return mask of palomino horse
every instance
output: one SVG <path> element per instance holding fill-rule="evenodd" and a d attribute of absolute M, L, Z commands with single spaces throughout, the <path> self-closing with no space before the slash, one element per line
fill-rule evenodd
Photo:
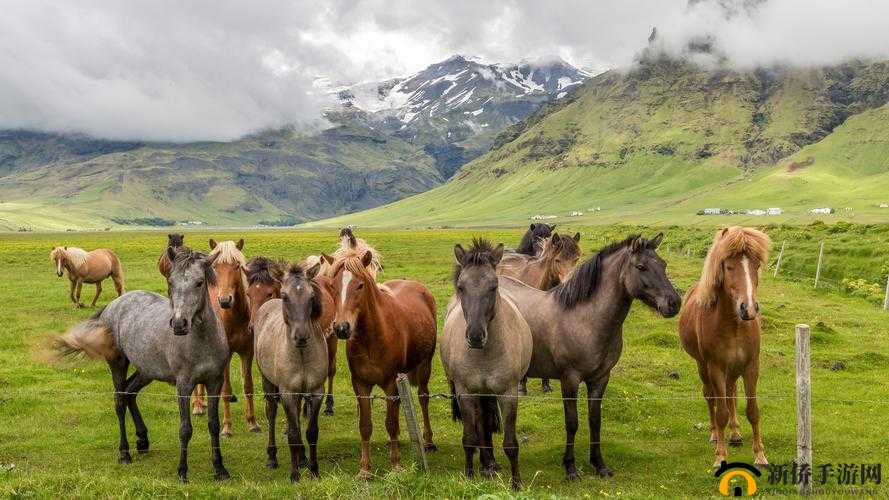
<path fill-rule="evenodd" d="M 247 294 L 250 307 L 250 329 L 255 332 L 254 319 L 263 304 L 272 299 L 280 298 L 281 286 L 284 275 L 284 263 L 259 256 L 251 259 L 247 265 L 247 273 L 248 287 Z M 312 281 L 318 285 L 320 298 L 323 302 L 322 314 L 318 322 L 323 328 L 327 342 L 328 364 L 328 381 L 324 415 L 330 416 L 334 415 L 333 383 L 336 372 L 337 339 L 332 332 L 332 324 L 335 304 L 331 290 L 331 279 L 317 275 L 317 269 Z"/>
<path fill-rule="evenodd" d="M 519 245 L 514 251 L 518 253 L 530 256 L 534 256 L 539 250 L 541 240 L 550 237 L 556 225 L 549 225 L 545 223 L 532 223 L 521 239 Z"/>
<path fill-rule="evenodd" d="M 368 270 L 376 280 L 378 275 L 382 270 L 381 259 L 379 254 L 376 249 L 371 246 L 364 240 L 355 236 L 351 227 L 347 226 L 340 231 L 340 243 L 338 248 L 330 255 L 324 254 L 308 256 L 305 260 L 304 264 L 309 267 L 319 262 L 321 266 L 319 273 L 320 276 L 332 277 L 332 270 L 335 263 L 348 255 L 363 255 L 366 251 L 370 251 L 372 255 L 372 264 Z"/>
<path fill-rule="evenodd" d="M 50 254 L 50 259 L 53 263 L 58 277 L 63 277 L 63 270 L 67 270 L 71 285 L 70 292 L 70 297 L 76 308 L 84 307 L 80 300 L 82 283 L 96 284 L 96 293 L 91 303 L 91 307 L 95 307 L 97 301 L 102 291 L 101 281 L 111 276 L 119 298 L 124 292 L 124 282 L 122 266 L 116 254 L 111 249 L 98 249 L 88 252 L 80 248 L 64 246 L 53 248 Z"/>
<path fill-rule="evenodd" d="M 498 400 L 504 415 L 504 451 L 511 463 L 512 488 L 519 489 L 521 484 L 518 462 L 518 441 L 516 437 L 517 385 L 527 371 L 532 353 L 532 338 L 530 329 L 515 305 L 498 291 L 498 281 L 495 268 L 503 253 L 503 244 L 495 248 L 487 240 L 474 240 L 472 246 L 466 251 L 459 245 L 455 246 L 456 267 L 454 273 L 455 294 L 449 303 L 440 344 L 440 355 L 454 397 L 452 408 L 455 419 L 462 418 L 466 476 L 471 477 L 474 473 L 473 456 L 479 447 L 483 474 L 489 477 L 495 473 L 491 432 L 499 430 Z M 486 396 L 470 396 L 482 393 Z"/>
<path fill-rule="evenodd" d="M 277 468 L 277 447 L 275 437 L 275 423 L 278 400 L 283 403 L 288 424 L 287 437 L 291 455 L 291 481 L 300 480 L 299 465 L 306 460 L 301 436 L 300 411 L 302 403 L 306 405 L 308 420 L 306 435 L 309 447 L 308 468 L 316 478 L 319 472 L 317 459 L 318 417 L 328 372 L 327 336 L 322 321 L 324 307 L 328 308 L 328 316 L 332 316 L 333 300 L 323 300 L 324 295 L 330 296 L 313 280 L 321 265 L 316 264 L 305 271 L 297 265 L 291 266 L 283 280 L 280 291 L 281 299 L 268 300 L 258 311 L 254 321 L 257 363 L 262 373 L 269 433 L 267 452 L 269 468 Z"/>
<path fill-rule="evenodd" d="M 253 336 L 249 329 L 250 317 L 247 299 L 246 261 L 242 251 L 245 240 L 217 242 L 210 238 L 209 243 L 211 250 L 210 254 L 214 259 L 214 268 L 217 278 L 216 283 L 209 288 L 211 302 L 224 327 L 230 351 L 239 355 L 246 403 L 245 408 L 247 426 L 251 432 L 261 432 L 260 426 L 256 422 L 253 399 L 253 385 L 252 366 L 254 343 Z M 225 368 L 225 379 L 222 390 L 223 402 L 223 420 L 222 435 L 232 436 L 230 409 L 230 402 L 235 400 L 232 396 L 229 367 Z M 203 405 L 202 388 L 198 387 L 193 411 L 201 414 Z"/>
<path fill-rule="evenodd" d="M 411 383 L 419 386 L 418 393 L 424 424 L 424 445 L 427 450 L 435 450 L 428 412 L 428 384 L 436 342 L 435 300 L 428 289 L 418 282 L 409 280 L 391 280 L 381 284 L 376 283 L 372 274 L 373 254 L 366 250 L 362 256 L 350 255 L 336 262 L 333 269 L 333 289 L 337 304 L 333 329 L 339 338 L 347 340 L 347 357 L 352 377 L 352 385 L 359 402 L 359 428 L 361 436 L 361 453 L 359 478 L 366 479 L 370 477 L 370 440 L 372 432 L 371 407 L 371 390 L 378 385 L 387 395 L 387 410 L 386 425 L 389 435 L 389 451 L 391 466 L 400 468 L 399 429 L 399 404 L 396 380 L 397 373 L 407 373 Z"/>
<path fill-rule="evenodd" d="M 229 361 L 229 352 L 222 326 L 209 302 L 207 288 L 216 279 L 211 266 L 214 258 L 190 251 L 177 253 L 168 249 L 173 266 L 170 278 L 171 298 L 147 291 L 134 291 L 117 298 L 87 321 L 80 324 L 58 339 L 57 347 L 63 355 L 83 352 L 95 358 L 105 359 L 109 365 L 115 390 L 115 408 L 119 425 L 119 463 L 132 463 L 126 432 L 126 413 L 129 408 L 137 437 L 136 446 L 138 453 L 146 453 L 149 448 L 148 431 L 136 401 L 137 393 L 155 379 L 176 385 L 180 420 L 179 432 L 180 452 L 178 475 L 181 482 L 187 482 L 187 451 L 192 432 L 189 397 L 197 384 L 205 384 L 210 395 L 208 426 L 210 435 L 211 458 L 217 479 L 227 479 L 230 475 L 223 465 L 219 438 L 218 397 L 223 381 L 223 372 Z M 127 370 L 131 363 L 136 370 L 127 378 Z"/>
<path fill-rule="evenodd" d="M 534 343 L 532 360 L 527 374 L 528 378 L 558 378 L 561 383 L 567 437 L 563 463 L 568 479 L 575 480 L 579 478 L 575 465 L 574 444 L 578 424 L 576 399 L 580 382 L 586 383 L 590 433 L 590 461 L 601 477 L 612 476 L 601 455 L 601 401 L 608 383 L 611 370 L 618 360 L 622 349 L 622 326 L 634 299 L 638 299 L 665 317 L 672 317 L 679 312 L 680 298 L 666 275 L 666 264 L 655 251 L 664 236 L 660 234 L 651 240 L 633 235 L 621 242 L 612 244 L 602 249 L 574 271 L 569 279 L 549 291 L 541 291 L 507 277 L 500 277 L 500 292 L 514 301 L 531 329 Z"/>
<path fill-rule="evenodd" d="M 758 271 L 768 260 L 769 237 L 763 233 L 751 228 L 734 226 L 717 232 L 705 261 L 701 278 L 688 292 L 680 315 L 679 332 L 683 348 L 697 363 L 710 418 L 711 441 L 716 443 L 715 467 L 719 466 L 726 458 L 725 426 L 731 424 L 730 444 L 740 445 L 742 441 L 737 418 L 737 379 L 743 376 L 746 399 L 746 415 L 752 427 L 754 462 L 758 467 L 768 465 L 763 447 L 756 391 L 759 371 L 760 331 L 760 309 L 757 301 Z"/>
<path fill-rule="evenodd" d="M 498 274 L 512 277 L 528 285 L 541 290 L 548 290 L 558 285 L 565 280 L 575 267 L 582 253 L 579 245 L 580 233 L 576 233 L 573 238 L 556 233 L 539 241 L 539 251 L 534 257 L 519 253 L 506 254 L 497 266 Z M 542 379 L 542 390 L 546 393 L 553 391 L 548 379 Z M 520 394 L 527 394 L 526 381 L 522 380 L 519 389 Z M 533 230 L 529 229 L 528 235 Z"/>

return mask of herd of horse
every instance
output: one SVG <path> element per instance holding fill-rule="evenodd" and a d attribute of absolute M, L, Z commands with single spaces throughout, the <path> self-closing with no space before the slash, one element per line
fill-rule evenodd
<path fill-rule="evenodd" d="M 756 466 L 766 466 L 756 396 L 759 363 L 760 321 L 757 293 L 759 268 L 768 261 L 769 237 L 755 229 L 736 226 L 717 231 L 699 279 L 682 300 L 667 275 L 666 262 L 656 253 L 664 234 L 648 239 L 637 234 L 603 247 L 578 267 L 580 234 L 561 236 L 548 224 L 532 224 L 515 252 L 480 238 L 454 248 L 453 294 L 447 306 L 441 336 L 437 339 L 435 299 L 423 283 L 405 278 L 379 282 L 380 254 L 347 227 L 340 232 L 340 244 L 330 255 L 322 253 L 291 264 L 264 256 L 244 257 L 244 241 L 210 241 L 208 254 L 185 247 L 182 235 L 170 235 L 157 265 L 167 284 L 167 296 L 145 291 L 124 292 L 120 262 L 107 248 L 88 252 L 70 247 L 54 247 L 51 256 L 58 272 L 67 269 L 72 282 L 72 299 L 78 307 L 79 285 L 114 278 L 119 297 L 56 340 L 60 355 L 83 353 L 107 361 L 112 375 L 120 436 L 119 462 L 132 462 L 125 423 L 129 411 L 135 427 L 137 453 L 149 451 L 148 433 L 136 400 L 137 392 L 156 379 L 176 386 L 180 417 L 179 480 L 187 481 L 187 449 L 192 433 L 191 415 L 207 412 L 215 477 L 229 478 L 221 456 L 220 434 L 231 435 L 229 364 L 234 352 L 241 358 L 248 429 L 261 431 L 254 414 L 252 368 L 254 356 L 261 374 L 268 429 L 267 467 L 278 468 L 275 422 L 279 405 L 285 410 L 291 481 L 299 481 L 301 466 L 318 476 L 318 418 L 326 395 L 325 415 L 333 415 L 333 387 L 338 339 L 344 343 L 359 416 L 361 479 L 370 478 L 371 403 L 374 386 L 384 391 L 390 464 L 400 468 L 398 374 L 405 373 L 417 389 L 423 421 L 423 447 L 436 450 L 429 415 L 429 382 L 436 345 L 450 387 L 453 417 L 462 421 L 466 476 L 474 476 L 475 451 L 479 451 L 480 474 L 491 478 L 501 468 L 494 456 L 493 434 L 503 429 L 503 449 L 510 463 L 512 487 L 521 488 L 516 431 L 518 406 L 526 377 L 560 381 L 566 436 L 562 465 L 569 480 L 579 479 L 574 453 L 579 385 L 586 384 L 590 438 L 589 461 L 600 477 L 612 476 L 601 452 L 601 405 L 611 373 L 623 350 L 622 325 L 636 299 L 666 319 L 679 314 L 679 334 L 683 348 L 697 363 L 709 414 L 716 467 L 726 459 L 726 445 L 742 443 L 736 414 L 737 378 L 743 378 Z M 307 446 L 303 444 L 301 418 L 305 418 Z M 224 409 L 222 426 L 219 421 L 220 400 Z"/>

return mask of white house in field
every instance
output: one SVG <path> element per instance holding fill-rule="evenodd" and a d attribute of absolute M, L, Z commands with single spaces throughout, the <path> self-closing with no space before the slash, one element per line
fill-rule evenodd
<path fill-rule="evenodd" d="M 705 208 L 702 212 L 706 215 L 718 215 L 722 212 L 720 208 Z"/>
<path fill-rule="evenodd" d="M 813 215 L 832 214 L 836 211 L 832 208 L 826 207 L 822 207 L 824 208 L 814 208 L 809 210 L 809 213 Z"/>
<path fill-rule="evenodd" d="M 767 215 L 771 216 L 776 215 L 780 215 L 784 212 L 781 208 L 775 207 L 771 207 L 767 209 Z"/>

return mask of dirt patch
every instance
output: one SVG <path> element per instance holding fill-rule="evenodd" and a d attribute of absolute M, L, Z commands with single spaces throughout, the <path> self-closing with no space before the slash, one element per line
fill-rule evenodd
<path fill-rule="evenodd" d="M 804 160 L 797 162 L 792 162 L 788 165 L 787 170 L 789 172 L 793 172 L 807 167 L 812 165 L 815 161 L 814 157 L 809 157 Z"/>

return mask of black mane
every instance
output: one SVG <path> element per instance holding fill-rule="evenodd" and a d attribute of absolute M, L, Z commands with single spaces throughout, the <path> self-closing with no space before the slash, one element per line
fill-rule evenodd
<path fill-rule="evenodd" d="M 489 240 L 481 238 L 473 238 L 470 248 L 466 250 L 462 261 L 455 264 L 452 280 L 456 288 L 457 280 L 464 267 L 487 265 L 495 266 L 493 259 L 494 246 Z"/>
<path fill-rule="evenodd" d="M 207 260 L 208 256 L 200 252 L 194 251 L 183 246 L 175 253 L 175 257 L 172 263 L 171 275 L 200 261 L 204 271 L 206 284 L 209 286 L 216 286 L 217 282 L 216 278 L 216 274 Z"/>
<path fill-rule="evenodd" d="M 247 264 L 246 273 L 249 286 L 258 283 L 270 283 L 281 282 L 283 275 L 283 264 L 279 261 L 274 260 L 263 256 L 258 256 L 251 259 Z"/>
<path fill-rule="evenodd" d="M 533 223 L 525 233 L 515 251 L 517 253 L 533 256 L 536 254 L 536 243 L 538 239 L 550 237 L 552 233 L 552 227 L 545 223 Z"/>
<path fill-rule="evenodd" d="M 594 294 L 597 288 L 602 270 L 602 261 L 610 255 L 622 249 L 630 246 L 634 241 L 638 239 L 643 248 L 654 248 L 650 241 L 638 235 L 631 235 L 622 241 L 609 244 L 601 249 L 576 269 L 572 276 L 568 280 L 552 289 L 559 304 L 565 309 L 569 309 L 589 298 Z"/>
<path fill-rule="evenodd" d="M 340 237 L 348 237 L 351 246 L 354 246 L 358 243 L 354 234 L 351 226 L 347 226 L 342 228 L 340 232 Z"/>

